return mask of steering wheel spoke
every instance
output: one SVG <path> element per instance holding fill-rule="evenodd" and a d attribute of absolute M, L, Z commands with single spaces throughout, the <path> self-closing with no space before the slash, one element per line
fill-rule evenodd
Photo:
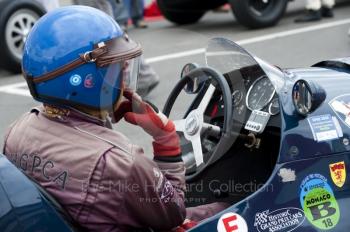
<path fill-rule="evenodd" d="M 191 139 L 192 149 L 193 147 L 194 157 L 196 162 L 196 166 L 198 167 L 204 162 L 203 157 L 202 147 L 201 140 L 200 136 L 199 135 L 194 137 Z"/>
<path fill-rule="evenodd" d="M 214 93 L 216 89 L 214 85 L 212 84 L 210 84 L 198 107 L 197 110 L 202 114 L 204 114 Z"/>

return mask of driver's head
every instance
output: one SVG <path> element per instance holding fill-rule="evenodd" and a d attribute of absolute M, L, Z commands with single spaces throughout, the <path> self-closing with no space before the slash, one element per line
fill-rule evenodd
<path fill-rule="evenodd" d="M 72 107 L 89 111 L 109 111 L 117 104 L 125 87 L 136 90 L 139 67 L 139 58 L 142 52 L 140 45 L 134 42 L 125 35 L 118 25 L 111 17 L 99 10 L 84 6 L 71 6 L 60 8 L 45 15 L 36 23 L 28 37 L 25 45 L 22 65 L 23 73 L 33 98 L 41 102 L 66 107 Z"/>

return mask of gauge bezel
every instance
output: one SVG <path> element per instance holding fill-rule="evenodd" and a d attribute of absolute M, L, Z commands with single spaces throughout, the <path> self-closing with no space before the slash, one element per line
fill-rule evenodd
<path fill-rule="evenodd" d="M 261 110 L 263 109 L 270 103 L 274 96 L 276 92 L 275 87 L 273 92 L 274 93 L 272 93 L 270 98 L 266 104 L 260 108 L 258 109 L 253 109 L 249 106 L 248 102 L 250 95 L 251 92 L 254 87 L 258 81 L 259 81 L 264 78 L 266 78 L 271 82 L 268 77 L 267 75 L 264 75 L 260 77 L 253 82 L 248 91 L 246 98 L 246 107 L 250 110 L 252 111 L 257 110 Z"/>
<path fill-rule="evenodd" d="M 272 116 L 278 115 L 281 111 L 280 107 L 280 103 L 278 98 L 274 98 L 270 101 L 268 109 L 268 113 Z M 271 113 L 271 109 L 273 102 L 275 99 L 277 100 L 279 105 L 279 109 L 278 113 L 273 114 Z"/>

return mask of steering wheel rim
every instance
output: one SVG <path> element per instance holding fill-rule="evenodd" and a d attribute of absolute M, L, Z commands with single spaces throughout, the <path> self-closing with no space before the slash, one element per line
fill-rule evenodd
<path fill-rule="evenodd" d="M 214 69 L 210 67 L 199 67 L 194 69 L 185 76 L 180 79 L 171 92 L 166 102 L 162 113 L 169 117 L 172 108 L 179 95 L 185 86 L 190 81 L 194 81 L 194 78 L 203 77 L 203 74 L 208 77 L 209 85 L 198 107 L 190 112 L 184 119 L 174 121 L 178 131 L 181 131 L 186 139 L 191 142 L 197 168 L 194 174 L 186 175 L 186 180 L 191 180 L 200 174 L 205 168 L 219 159 L 231 146 L 233 142 L 231 139 L 232 117 L 233 108 L 230 88 L 224 76 Z M 221 131 L 220 139 L 215 148 L 214 151 L 206 163 L 204 164 L 202 148 L 201 146 L 202 142 L 201 135 L 203 127 L 212 128 L 216 126 L 204 123 L 203 116 L 214 93 L 216 88 L 212 83 L 216 80 L 217 86 L 221 91 L 224 104 L 224 122 Z M 191 120 L 199 124 L 196 130 L 192 125 Z M 199 154 L 195 152 L 201 152 L 202 160 L 196 160 L 200 159 Z M 179 130 L 179 122 L 182 121 L 180 126 L 182 130 Z M 190 135 L 191 130 L 195 135 Z M 198 137 L 199 135 L 200 144 L 198 144 Z M 191 139 L 196 139 L 195 143 Z"/>

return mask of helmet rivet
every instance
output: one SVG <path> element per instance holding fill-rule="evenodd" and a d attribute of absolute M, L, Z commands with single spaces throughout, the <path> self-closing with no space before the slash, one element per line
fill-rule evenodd
<path fill-rule="evenodd" d="M 91 63 L 92 63 L 96 61 L 96 58 L 92 59 L 91 55 L 91 51 L 87 51 L 89 52 L 85 52 L 83 56 L 84 60 L 86 61 L 84 62 Z"/>

